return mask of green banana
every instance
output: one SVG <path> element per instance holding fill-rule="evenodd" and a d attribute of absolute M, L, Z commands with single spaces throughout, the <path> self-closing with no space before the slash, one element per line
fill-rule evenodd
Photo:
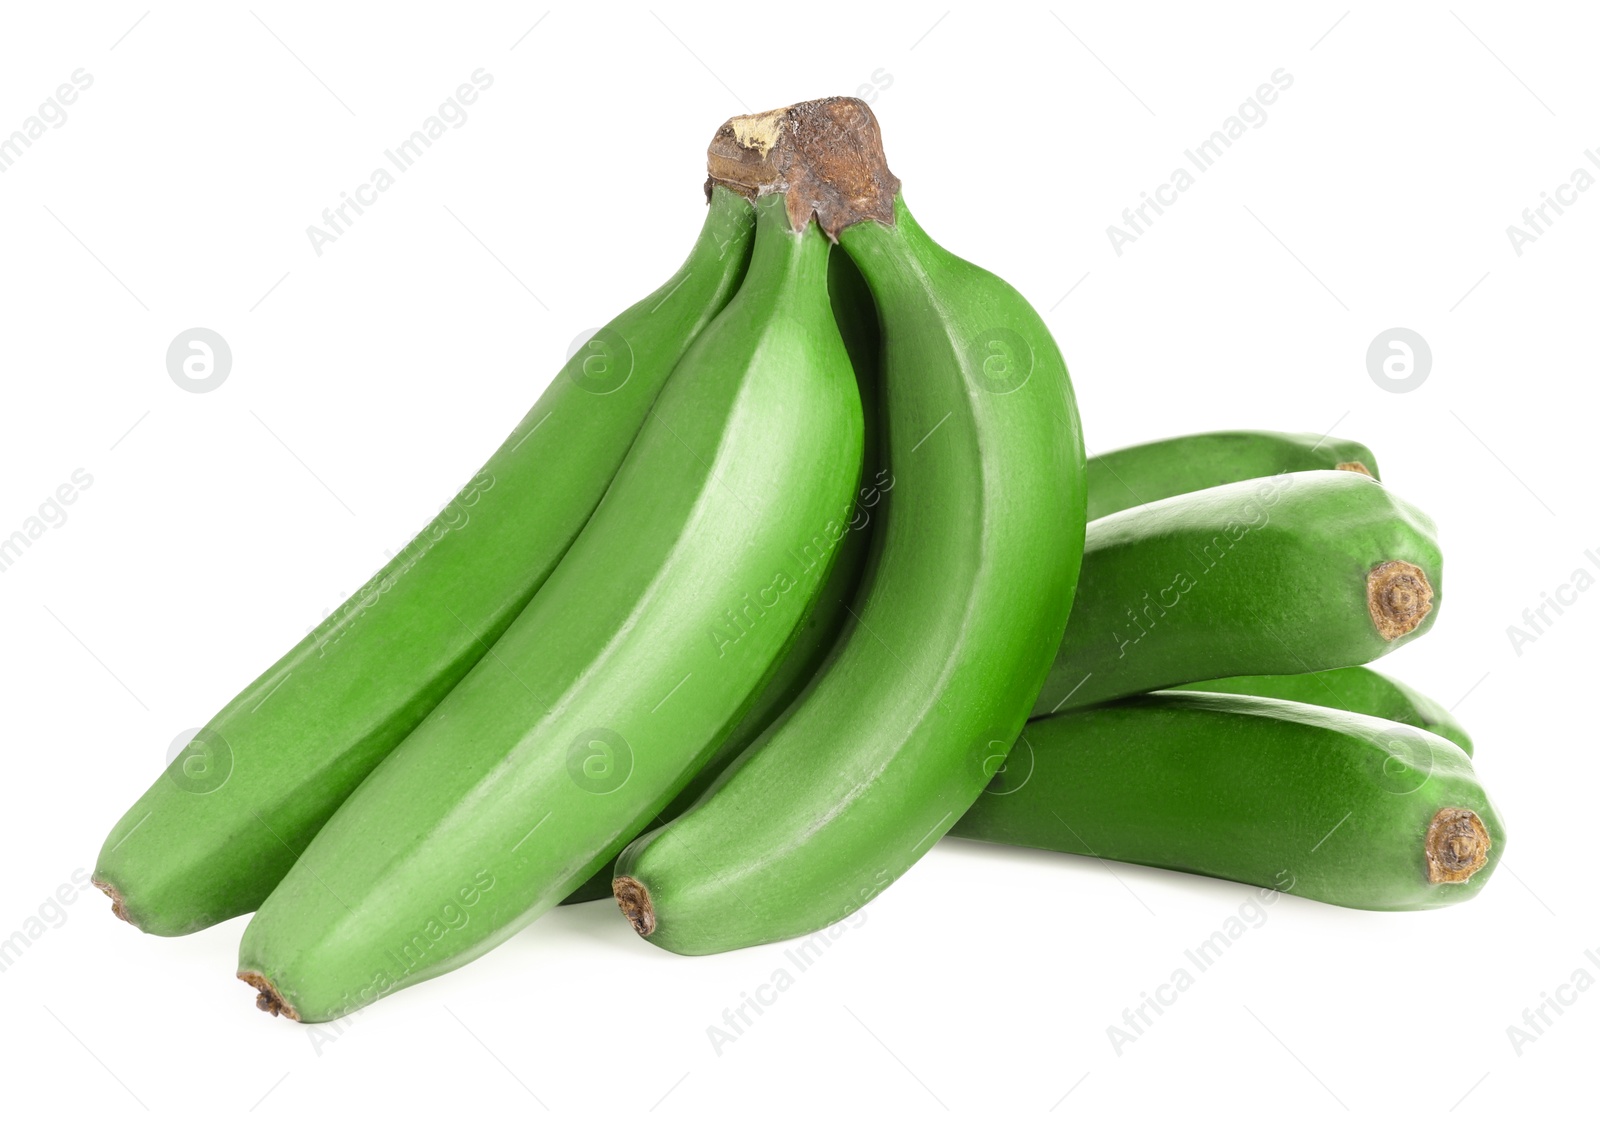
<path fill-rule="evenodd" d="M 1081 580 L 1067 632 L 1033 712 L 1039 716 L 1192 681 L 1242 674 L 1290 674 L 1369 662 L 1429 629 L 1440 594 L 1441 559 L 1431 520 L 1371 477 L 1348 471 L 1310 471 L 1222 485 L 1112 514 L 1089 524 Z"/>
<path fill-rule="evenodd" d="M 827 159 L 807 169 L 783 168 L 788 183 L 827 168 L 816 198 L 849 202 L 823 215 L 871 288 L 883 331 L 883 396 L 888 464 L 894 478 L 846 631 L 801 697 L 680 818 L 630 844 L 618 860 L 615 895 L 637 932 L 673 952 L 697 954 L 771 941 L 819 929 L 854 911 L 910 867 L 972 803 L 1021 728 L 1065 624 L 1077 575 L 1083 529 L 1083 449 L 1076 408 L 1064 363 L 1043 322 L 1010 285 L 938 247 L 913 220 L 885 166 L 872 113 L 855 99 L 826 99 L 774 114 L 781 126 L 830 146 Z M 769 132 L 761 119 L 733 119 L 718 137 L 728 147 Z M 757 161 L 747 145 L 725 161 L 750 184 Z M 722 164 L 714 142 L 713 177 Z"/>
<path fill-rule="evenodd" d="M 604 498 L 543 588 L 468 675 L 338 810 L 254 916 L 241 939 L 239 976 L 259 990 L 258 1006 L 305 1021 L 325 1021 L 469 961 L 506 939 L 578 887 L 651 820 L 692 777 L 763 686 L 827 575 L 850 514 L 862 461 L 862 420 L 854 376 L 829 310 L 826 281 L 829 244 L 814 223 L 792 232 L 785 198 L 780 193 L 758 201 L 755 247 L 745 280 L 723 313 L 698 337 L 668 382 Z"/>
<path fill-rule="evenodd" d="M 894 484 L 886 468 L 880 465 L 876 402 L 878 333 L 870 297 L 863 280 L 844 254 L 835 248 L 829 253 L 828 276 L 829 303 L 856 380 L 863 421 L 863 454 L 859 485 L 846 531 L 837 544 L 835 563 L 809 613 L 800 621 L 789 648 L 744 718 L 730 733 L 712 757 L 711 766 L 669 805 L 661 818 L 664 823 L 689 806 L 722 768 L 747 747 L 808 685 L 849 618 L 850 605 L 865 565 L 874 513 Z M 611 894 L 609 879 L 605 881 L 603 897 Z"/>
<path fill-rule="evenodd" d="M 1323 469 L 1343 469 L 1378 478 L 1378 468 L 1372 452 L 1361 443 L 1318 435 L 1246 430 L 1198 433 L 1130 446 L 1088 458 L 1088 513 L 1091 521 L 1119 511 L 1219 485 L 1278 474 Z"/>
<path fill-rule="evenodd" d="M 1350 711 L 1420 728 L 1453 742 L 1470 758 L 1474 745 L 1468 733 L 1444 706 L 1405 684 L 1363 665 L 1296 674 L 1242 676 L 1183 684 L 1179 689 L 1280 699 Z"/>
<path fill-rule="evenodd" d="M 1266 431 L 1234 431 L 1196 434 L 1121 449 L 1087 459 L 1088 505 L 1091 519 L 1141 504 L 1126 481 L 1136 479 L 1138 492 L 1150 501 L 1222 484 L 1293 471 L 1339 468 L 1378 477 L 1375 458 L 1365 446 L 1353 442 Z M 1364 667 L 1295 675 L 1272 675 L 1183 686 L 1187 689 L 1283 697 L 1388 717 L 1437 732 L 1472 754 L 1470 738 L 1437 703 Z M 698 778 L 677 797 L 660 818 L 666 823 L 688 807 L 812 677 L 828 645 L 849 619 L 841 609 L 828 614 L 824 606 L 848 604 L 831 593 L 835 585 L 847 598 L 859 578 L 859 566 L 852 570 L 843 552 L 866 545 L 848 540 L 842 546 L 841 561 L 811 618 L 810 643 L 798 642 L 769 691 L 773 705 L 758 705 Z M 835 315 L 859 374 L 876 351 L 877 333 L 870 293 L 845 254 L 836 251 L 829 262 Z M 612 896 L 612 870 L 606 867 L 588 881 L 563 904 L 586 902 Z M 863 383 L 863 406 L 871 403 L 871 387 Z M 1229 683 L 1249 684 L 1254 689 L 1230 689 Z M 862 488 L 863 499 L 871 506 L 869 488 Z"/>
<path fill-rule="evenodd" d="M 669 822 L 697 800 L 721 772 L 783 711 L 814 677 L 825 656 L 849 620 L 849 609 L 865 563 L 874 512 L 894 483 L 887 469 L 878 465 L 875 406 L 879 337 L 875 311 L 864 280 L 845 254 L 835 246 L 829 257 L 829 301 L 857 378 L 864 419 L 864 464 L 854 517 L 838 547 L 836 561 L 809 615 L 801 623 L 789 649 L 745 717 L 714 751 L 703 769 L 668 805 L 651 827 Z M 611 898 L 615 864 L 605 864 L 561 904 L 573 904 Z"/>
<path fill-rule="evenodd" d="M 703 229 L 686 262 L 663 287 L 616 317 L 578 352 L 476 476 L 415 539 L 323 623 L 221 710 L 111 830 L 99 856 L 94 880 L 112 899 L 116 914 L 147 932 L 170 936 L 191 932 L 258 907 L 345 798 L 463 677 L 542 586 L 601 500 L 666 378 L 697 335 L 730 300 L 745 270 L 755 222 L 749 202 L 730 190 L 713 191 Z"/>
<path fill-rule="evenodd" d="M 1475 896 L 1504 852 L 1504 827 L 1464 753 L 1453 744 L 1422 729 L 1304 703 L 1173 690 L 1031 722 L 999 775 L 950 833 L 954 836 L 1073 853 L 1209 875 L 1354 908 L 1388 910 L 1433 908 Z"/>

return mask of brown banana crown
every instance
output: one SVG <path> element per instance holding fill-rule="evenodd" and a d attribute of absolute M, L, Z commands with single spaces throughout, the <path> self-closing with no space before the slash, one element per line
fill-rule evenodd
<path fill-rule="evenodd" d="M 844 227 L 870 219 L 893 225 L 893 201 L 901 183 L 887 167 L 878 122 L 865 102 L 852 97 L 832 97 L 804 102 L 769 111 L 730 118 L 717 130 L 707 150 L 707 193 L 719 183 L 751 199 L 783 192 L 792 230 L 801 231 L 813 217 L 832 241 Z"/>

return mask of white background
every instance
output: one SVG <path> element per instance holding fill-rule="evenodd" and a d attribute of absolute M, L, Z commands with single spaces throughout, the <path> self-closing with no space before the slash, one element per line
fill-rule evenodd
<path fill-rule="evenodd" d="M 655 9 L 475 5 L 471 12 L 354 11 L 265 0 L 259 6 L 11 5 L 0 28 L 0 134 L 16 128 L 80 66 L 95 79 L 67 115 L 0 177 L 1 537 L 81 468 L 94 483 L 0 580 L 0 667 L 9 762 L 0 796 L 0 937 L 42 912 L 61 918 L 0 974 L 6 1111 L 277 1117 L 506 1111 L 722 1118 L 844 1113 L 1123 1116 L 1211 1107 L 1212 1114 L 1490 1118 L 1589 1096 L 1600 994 L 1584 992 L 1519 1056 L 1506 1030 L 1581 969 L 1600 940 L 1587 818 L 1598 776 L 1592 717 L 1600 593 L 1587 592 L 1519 653 L 1506 630 L 1581 567 L 1600 577 L 1593 476 L 1596 189 L 1517 256 L 1505 231 L 1600 147 L 1591 22 L 1575 7 L 1265 5 L 1201 11 L 1155 4 L 882 12 L 867 4 Z M 1505 862 L 1477 900 L 1436 914 L 1368 914 L 1284 898 L 1119 1057 L 1106 1032 L 1253 895 L 1239 885 L 945 841 L 718 1055 L 706 1031 L 787 963 L 781 945 L 692 960 L 647 947 L 605 902 L 557 911 L 470 968 L 394 996 L 323 1035 L 258 1014 L 233 972 L 242 917 L 181 941 L 144 937 L 114 920 L 98 893 L 46 907 L 162 765 L 173 736 L 199 724 L 355 588 L 439 508 L 537 397 L 574 340 L 668 276 L 700 227 L 704 144 L 726 116 L 867 86 L 913 209 L 942 243 L 1008 278 L 1045 313 L 1072 367 L 1091 451 L 1191 430 L 1255 426 L 1351 436 L 1375 448 L 1387 483 L 1440 523 L 1449 567 L 1438 625 L 1383 665 L 1458 711 L 1511 834 Z M 454 129 L 319 258 L 304 232 L 480 66 L 495 82 Z M 1105 232 L 1280 67 L 1294 84 L 1190 191 L 1119 257 Z M 186 393 L 165 371 L 168 342 L 198 324 L 229 340 L 235 365 L 215 393 Z M 1367 345 L 1395 325 L 1421 332 L 1435 359 L 1424 385 L 1397 395 L 1368 377 Z"/>

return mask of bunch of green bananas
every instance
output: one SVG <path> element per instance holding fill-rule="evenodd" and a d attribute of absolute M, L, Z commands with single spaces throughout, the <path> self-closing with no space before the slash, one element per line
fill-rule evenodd
<path fill-rule="evenodd" d="M 1356 445 L 1267 433 L 1204 434 L 1087 459 L 1065 362 L 1040 317 L 1009 284 L 941 249 L 908 212 L 865 103 L 833 97 L 727 121 L 712 137 L 705 226 L 680 271 L 589 339 L 467 487 L 388 566 L 214 717 L 109 833 L 94 876 L 118 915 L 146 932 L 177 936 L 250 911 L 238 971 L 270 1013 L 323 1022 L 477 958 L 558 903 L 613 895 L 639 934 L 672 951 L 698 954 L 802 935 L 833 924 L 876 896 L 946 834 L 1091 853 L 1264 883 L 1335 803 L 1354 807 L 1343 840 L 1307 857 L 1292 891 L 1362 907 L 1428 907 L 1476 892 L 1502 833 L 1464 755 L 1472 744 L 1437 705 L 1359 665 L 1427 629 L 1440 592 L 1432 524 L 1378 483 L 1370 452 Z"/>

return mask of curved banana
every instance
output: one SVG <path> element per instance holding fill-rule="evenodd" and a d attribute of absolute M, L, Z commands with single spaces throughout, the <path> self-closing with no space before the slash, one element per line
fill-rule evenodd
<path fill-rule="evenodd" d="M 777 167 L 784 182 L 807 184 L 821 217 L 865 276 L 877 305 L 884 341 L 882 376 L 888 465 L 894 477 L 846 632 L 801 697 L 679 819 L 631 844 L 618 860 L 615 895 L 636 931 L 674 952 L 700 954 L 785 938 L 819 929 L 854 911 L 910 867 L 977 798 L 1022 726 L 1062 636 L 1076 581 L 1085 530 L 1084 455 L 1075 404 L 1063 361 L 1042 320 L 1008 284 L 938 247 L 911 218 L 882 159 L 876 124 L 864 103 L 830 98 L 780 111 L 782 123 L 824 151 L 810 167 Z M 744 141 L 744 153 L 713 153 L 713 177 L 751 184 L 768 162 L 752 149 L 765 131 L 760 119 L 735 118 L 718 139 Z"/>
<path fill-rule="evenodd" d="M 1266 431 L 1232 430 L 1195 433 L 1111 450 L 1088 458 L 1088 516 L 1091 522 L 1107 515 L 1174 496 L 1233 482 L 1307 470 L 1346 470 L 1380 479 L 1373 451 L 1358 442 L 1322 435 Z"/>
<path fill-rule="evenodd" d="M 875 309 L 865 282 L 847 256 L 836 247 L 829 255 L 829 300 L 855 374 L 862 401 L 865 435 L 862 480 L 849 530 L 837 548 L 837 559 L 809 615 L 801 623 L 786 654 L 744 718 L 709 757 L 705 766 L 657 817 L 651 828 L 669 822 L 699 798 L 715 779 L 808 685 L 850 619 L 850 606 L 861 577 L 877 508 L 893 485 L 892 477 L 879 463 L 875 405 L 879 340 Z M 614 869 L 608 862 L 561 904 L 574 904 L 611 898 Z"/>
<path fill-rule="evenodd" d="M 665 285 L 609 322 L 564 368 L 495 454 L 429 525 L 323 623 L 216 714 L 108 834 L 97 863 L 94 881 L 112 898 L 115 914 L 147 932 L 168 936 L 191 932 L 258 907 L 345 798 L 471 668 L 543 584 L 600 502 L 669 373 L 697 335 L 728 302 L 745 271 L 754 224 L 750 203 L 726 189 L 713 192 L 703 228 L 686 262 Z"/>
<path fill-rule="evenodd" d="M 469 674 L 339 809 L 255 915 L 241 940 L 239 976 L 259 989 L 258 1006 L 306 1021 L 327 1020 L 469 961 L 503 941 L 578 887 L 657 814 L 695 774 L 767 679 L 826 577 L 850 515 L 862 457 L 862 416 L 853 374 L 829 309 L 826 282 L 829 244 L 813 223 L 794 234 L 782 195 L 758 203 L 756 242 L 746 278 L 728 307 L 698 338 L 669 381 L 601 503 L 544 587 Z"/>
<path fill-rule="evenodd" d="M 1038 717 L 1193 681 L 1237 675 L 1292 674 L 1367 663 L 1429 631 L 1443 598 L 1442 555 L 1431 518 L 1371 477 L 1350 471 L 1317 470 L 1221 485 L 1118 512 L 1089 524 L 1079 589 L 1066 634 L 1032 714 Z"/>
<path fill-rule="evenodd" d="M 1471 758 L 1475 745 L 1464 727 L 1445 706 L 1405 683 L 1362 665 L 1327 670 L 1289 674 L 1250 675 L 1186 683 L 1174 689 L 1185 691 L 1242 695 L 1298 702 L 1377 717 L 1386 721 L 1413 726 L 1449 740 Z"/>
<path fill-rule="evenodd" d="M 1185 691 L 1163 691 L 1030 722 L 1007 765 L 1019 768 L 979 798 L 950 835 L 1197 873 L 1354 908 L 1389 910 L 1436 908 L 1469 899 L 1487 882 L 1505 849 L 1505 827 L 1468 758 L 1459 747 L 1427 731 L 1376 717 L 1287 700 Z"/>

